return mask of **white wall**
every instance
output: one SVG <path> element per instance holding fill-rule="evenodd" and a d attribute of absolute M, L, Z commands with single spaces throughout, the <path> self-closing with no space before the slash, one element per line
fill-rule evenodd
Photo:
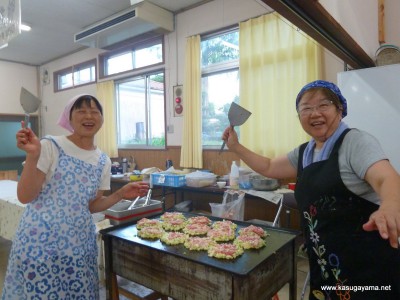
<path fill-rule="evenodd" d="M 22 86 L 36 96 L 38 96 L 38 89 L 36 77 L 37 77 L 37 68 L 35 67 L 1 61 L 0 62 L 0 80 L 1 84 L 0 95 L 0 114 L 23 114 L 24 112 L 20 104 L 20 92 Z"/>
<path fill-rule="evenodd" d="M 400 47 L 400 30 L 399 21 L 398 21 L 400 17 L 400 1 L 398 0 L 386 0 L 385 3 L 386 8 L 385 9 L 385 43 L 392 44 L 393 44 Z"/>
<path fill-rule="evenodd" d="M 379 46 L 378 39 L 378 7 L 377 0 L 363 0 L 341 1 L 321 0 L 320 2 L 324 7 L 353 38 L 365 51 L 372 58 L 376 50 Z"/>
<path fill-rule="evenodd" d="M 56 124 L 57 120 L 66 104 L 71 98 L 79 94 L 87 93 L 88 94 L 96 95 L 96 84 L 82 86 L 82 87 L 71 89 L 61 92 L 54 93 L 53 72 L 61 70 L 67 67 L 87 61 L 96 58 L 103 50 L 89 48 L 45 65 L 40 68 L 40 85 L 42 89 L 42 105 L 41 109 L 42 123 L 42 135 L 57 135 L 69 133 Z M 50 84 L 43 84 L 42 77 L 44 70 L 47 70 L 50 78 Z"/>
<path fill-rule="evenodd" d="M 335 19 L 352 37 L 371 58 L 375 60 L 375 54 L 380 45 L 379 43 L 378 28 L 378 0 L 361 0 L 343 1 L 321 0 L 320 2 L 324 7 Z M 400 17 L 400 0 L 385 0 L 384 3 L 384 23 L 385 43 L 400 46 L 400 29 L 398 21 Z"/>

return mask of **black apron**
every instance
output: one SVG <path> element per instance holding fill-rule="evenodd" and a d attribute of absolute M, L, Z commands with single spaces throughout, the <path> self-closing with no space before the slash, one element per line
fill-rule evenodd
<path fill-rule="evenodd" d="M 392 248 L 387 240 L 381 238 L 378 231 L 368 232 L 363 230 L 362 225 L 368 221 L 370 215 L 377 210 L 378 206 L 356 195 L 347 189 L 342 180 L 340 175 L 338 159 L 338 152 L 344 138 L 349 130 L 346 130 L 337 141 L 328 160 L 313 163 L 303 169 L 302 164 L 303 154 L 306 144 L 300 146 L 298 173 L 295 195 L 301 214 L 306 247 L 309 258 L 310 274 L 310 299 L 334 299 L 347 300 L 360 299 L 365 300 L 400 299 L 400 250 Z"/>

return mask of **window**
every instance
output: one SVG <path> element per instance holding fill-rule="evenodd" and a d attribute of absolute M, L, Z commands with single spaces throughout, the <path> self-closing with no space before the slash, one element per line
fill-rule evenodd
<path fill-rule="evenodd" d="M 104 53 L 99 56 L 100 66 L 99 76 L 102 78 L 118 75 L 120 79 L 122 74 L 126 74 L 124 78 L 115 81 L 117 131 L 118 148 L 131 149 L 156 149 L 165 148 L 166 144 L 165 137 L 165 93 L 163 35 L 157 37 L 132 43 Z"/>
<path fill-rule="evenodd" d="M 135 43 L 100 55 L 100 78 L 101 78 L 125 72 L 131 71 L 164 63 L 163 52 L 163 39 L 161 35 L 159 37 Z"/>
<path fill-rule="evenodd" d="M 165 148 L 165 119 L 164 72 L 160 71 L 153 74 L 140 76 L 116 82 L 118 137 L 118 148 Z"/>
<path fill-rule="evenodd" d="M 96 59 L 76 65 L 67 68 L 56 72 L 54 72 L 54 83 L 55 81 L 54 90 L 55 92 L 80 86 L 91 83 L 96 82 Z"/>
<path fill-rule="evenodd" d="M 210 36 L 202 37 L 201 46 L 202 80 L 202 143 L 204 148 L 215 148 L 221 146 L 221 136 L 224 129 L 229 125 L 228 117 L 228 112 L 231 102 L 239 103 L 239 36 L 238 27 Z"/>

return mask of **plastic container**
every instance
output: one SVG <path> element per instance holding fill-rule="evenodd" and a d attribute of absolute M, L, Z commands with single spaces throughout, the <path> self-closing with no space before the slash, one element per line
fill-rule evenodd
<path fill-rule="evenodd" d="M 185 175 L 179 175 L 164 173 L 160 172 L 162 173 L 152 173 L 151 176 L 151 181 L 152 185 L 168 186 L 173 187 L 178 187 L 186 185 L 186 180 Z"/>
<path fill-rule="evenodd" d="M 239 178 L 239 188 L 242 189 L 251 189 L 252 187 L 251 183 L 250 182 L 250 175 L 240 175 Z"/>
<path fill-rule="evenodd" d="M 229 178 L 229 182 L 231 189 L 238 189 L 239 187 L 239 168 L 235 161 L 232 161 L 230 176 Z"/>
<path fill-rule="evenodd" d="M 250 182 L 254 190 L 265 191 L 269 191 L 276 190 L 279 186 L 279 181 L 276 179 L 269 178 L 261 175 L 251 175 L 250 178 Z"/>
<path fill-rule="evenodd" d="M 174 206 L 174 210 L 181 212 L 190 212 L 192 209 L 192 202 L 191 200 L 188 200 L 181 202 L 177 204 Z"/>
<path fill-rule="evenodd" d="M 143 179 L 143 175 L 141 174 L 131 174 L 129 177 L 130 181 L 142 181 Z"/>
<path fill-rule="evenodd" d="M 215 184 L 217 176 L 215 174 L 207 172 L 197 171 L 186 175 L 186 185 L 192 187 L 203 187 L 213 185 Z"/>

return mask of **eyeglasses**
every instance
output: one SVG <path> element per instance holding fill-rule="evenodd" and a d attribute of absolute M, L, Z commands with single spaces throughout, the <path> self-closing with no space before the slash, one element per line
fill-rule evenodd
<path fill-rule="evenodd" d="M 333 101 L 329 100 L 322 100 L 319 104 L 312 106 L 304 105 L 306 106 L 301 106 L 298 108 L 298 112 L 301 117 L 303 117 L 311 115 L 314 111 L 315 110 L 319 112 L 324 112 L 330 109 L 330 108 L 333 104 Z"/>

